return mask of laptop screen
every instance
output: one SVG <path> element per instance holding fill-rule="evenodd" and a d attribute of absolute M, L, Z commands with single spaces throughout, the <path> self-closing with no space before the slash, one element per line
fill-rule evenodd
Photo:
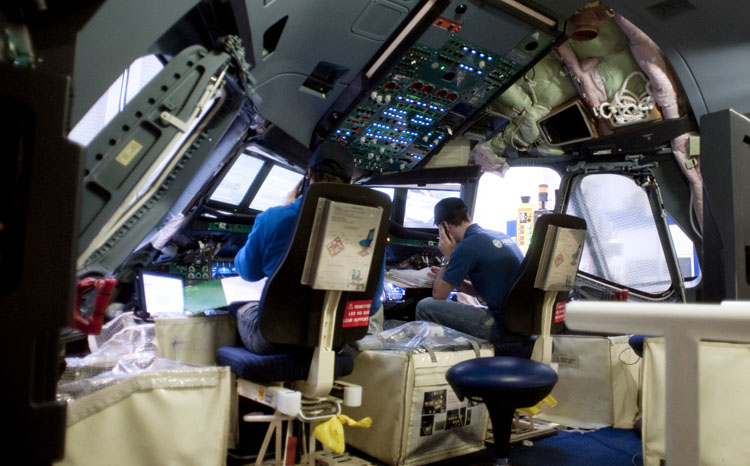
<path fill-rule="evenodd" d="M 147 312 L 153 316 L 158 315 L 182 314 L 184 309 L 184 286 L 182 278 L 172 276 L 162 275 L 144 271 L 141 274 L 142 302 Z"/>

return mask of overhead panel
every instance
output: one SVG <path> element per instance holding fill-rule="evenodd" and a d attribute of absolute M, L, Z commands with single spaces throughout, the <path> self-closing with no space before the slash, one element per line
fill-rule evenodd
<path fill-rule="evenodd" d="M 382 172 L 403 171 L 422 166 L 445 142 L 463 131 L 477 111 L 504 90 L 549 49 L 557 38 L 553 28 L 540 29 L 486 2 L 464 2 L 454 1 L 434 20 L 432 24 L 387 70 L 378 73 L 382 78 L 373 80 L 374 85 L 366 91 L 332 130 L 327 139 L 348 146 L 354 154 L 356 167 L 369 171 Z"/>
<path fill-rule="evenodd" d="M 305 2 L 276 0 L 245 0 L 245 9 L 248 15 L 248 30 L 242 33 L 249 61 L 254 63 L 251 73 L 254 81 L 256 106 L 260 114 L 305 146 L 310 143 L 315 126 L 326 111 L 370 61 L 407 22 L 412 12 L 425 4 L 427 0 L 318 0 Z"/>

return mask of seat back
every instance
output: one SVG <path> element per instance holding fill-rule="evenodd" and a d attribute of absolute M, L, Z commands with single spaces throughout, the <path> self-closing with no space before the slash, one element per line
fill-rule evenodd
<path fill-rule="evenodd" d="M 546 235 L 551 227 L 586 231 L 586 221 L 580 218 L 563 214 L 546 214 L 536 219 L 529 248 L 522 262 L 520 270 L 507 296 L 503 310 L 505 326 L 512 331 L 524 335 L 539 335 L 544 333 L 544 316 L 545 300 L 552 303 L 567 303 L 568 293 L 573 286 L 572 282 L 565 286 L 554 286 L 546 290 L 537 278 L 540 272 L 540 264 L 550 269 L 557 268 L 554 257 L 550 257 L 553 252 L 559 252 L 562 245 L 558 235 Z M 577 270 L 582 248 L 582 241 L 576 250 L 575 246 L 565 253 L 560 265 Z M 559 312 L 552 312 L 549 320 L 551 333 L 557 333 L 564 328 L 564 315 Z"/>
<path fill-rule="evenodd" d="M 352 316 L 372 299 L 378 286 L 384 257 L 391 203 L 387 195 L 365 187 L 338 183 L 319 182 L 310 185 L 305 194 L 292 238 L 284 257 L 265 287 L 260 304 L 260 326 L 263 336 L 272 343 L 314 348 L 319 345 L 323 311 L 328 290 L 314 288 L 301 282 L 308 256 L 309 247 L 321 249 L 315 253 L 332 256 L 340 249 L 327 249 L 330 244 L 311 244 L 311 232 L 319 227 L 315 222 L 319 199 L 323 198 L 331 201 L 383 209 L 376 234 L 369 238 L 365 236 L 357 240 L 355 247 L 362 258 L 370 253 L 372 258 L 368 270 L 342 270 L 352 276 L 352 280 L 366 280 L 366 286 L 357 291 L 342 291 L 337 303 L 333 304 L 336 309 L 333 328 L 332 345 L 337 346 L 345 342 L 360 339 L 367 333 L 367 321 L 352 321 Z M 348 242 L 344 247 L 352 248 Z"/>

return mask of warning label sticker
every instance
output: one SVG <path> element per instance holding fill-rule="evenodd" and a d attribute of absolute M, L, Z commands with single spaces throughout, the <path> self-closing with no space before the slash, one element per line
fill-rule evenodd
<path fill-rule="evenodd" d="M 563 322 L 565 319 L 565 309 L 566 303 L 564 302 L 558 302 L 555 307 L 554 322 L 557 323 Z"/>
<path fill-rule="evenodd" d="M 369 322 L 369 317 L 372 300 L 361 300 L 359 301 L 347 301 L 344 311 L 344 317 L 342 325 L 344 327 L 352 327 L 367 326 Z"/>

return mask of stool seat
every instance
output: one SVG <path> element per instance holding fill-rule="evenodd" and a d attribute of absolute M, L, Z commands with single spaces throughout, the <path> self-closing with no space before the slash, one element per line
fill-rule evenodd
<path fill-rule="evenodd" d="M 485 357 L 467 360 L 457 364 L 449 369 L 446 374 L 446 378 L 460 398 L 468 397 L 497 398 L 499 403 L 507 402 L 521 408 L 536 404 L 548 394 L 557 381 L 557 373 L 547 365 L 532 360 L 512 357 Z"/>
<path fill-rule="evenodd" d="M 550 393 L 558 379 L 556 372 L 545 364 L 528 359 L 513 357 L 486 357 L 467 360 L 453 366 L 446 373 L 446 379 L 460 399 L 468 397 L 481 400 L 486 404 L 492 423 L 495 439 L 495 453 L 497 464 L 507 464 L 510 434 L 513 415 L 516 409 L 534 406 Z"/>

